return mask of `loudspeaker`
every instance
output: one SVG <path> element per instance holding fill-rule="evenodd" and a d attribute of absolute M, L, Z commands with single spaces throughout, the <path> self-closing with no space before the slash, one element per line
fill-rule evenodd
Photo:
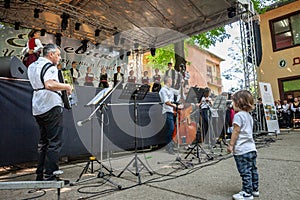
<path fill-rule="evenodd" d="M 4 57 L 0 57 L 0 75 L 1 77 L 14 78 L 28 79 L 27 73 L 27 69 L 20 59 L 15 56 L 10 57 L 8 56 Z"/>

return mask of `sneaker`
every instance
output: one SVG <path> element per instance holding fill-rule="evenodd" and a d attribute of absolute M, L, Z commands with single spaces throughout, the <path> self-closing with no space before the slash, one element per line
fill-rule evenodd
<path fill-rule="evenodd" d="M 254 197 L 259 197 L 259 191 L 253 191 L 252 194 Z"/>
<path fill-rule="evenodd" d="M 233 199 L 236 200 L 253 200 L 254 199 L 252 194 L 249 194 L 243 191 L 241 191 L 238 193 L 233 195 Z"/>

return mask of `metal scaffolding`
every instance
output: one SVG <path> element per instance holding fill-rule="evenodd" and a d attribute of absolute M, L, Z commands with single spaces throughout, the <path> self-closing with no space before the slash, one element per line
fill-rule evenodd
<path fill-rule="evenodd" d="M 250 1 L 245 2 L 238 4 L 239 8 L 239 10 L 242 10 L 240 17 L 241 17 L 239 22 L 240 24 L 240 31 L 242 47 L 242 54 L 244 77 L 245 88 L 244 89 L 251 91 L 255 99 L 259 98 L 258 97 L 258 84 L 256 70 L 257 66 L 256 51 L 255 42 L 254 27 L 254 23 L 257 23 L 258 18 L 255 12 L 253 7 L 253 3 Z"/>

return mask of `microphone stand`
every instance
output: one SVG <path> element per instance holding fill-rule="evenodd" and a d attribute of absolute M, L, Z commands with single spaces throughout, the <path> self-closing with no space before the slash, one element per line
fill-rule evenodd
<path fill-rule="evenodd" d="M 186 164 L 181 161 L 180 152 L 180 148 L 179 139 L 180 141 L 179 132 L 179 122 L 178 109 L 179 103 L 177 102 L 173 102 L 176 106 L 175 112 L 176 124 L 176 129 L 177 145 L 177 156 L 175 161 L 179 162 L 182 166 L 184 166 L 185 169 L 189 168 L 188 167 Z"/>
<path fill-rule="evenodd" d="M 101 145 L 100 154 L 100 161 L 95 158 L 97 157 L 91 156 L 89 161 L 84 168 L 79 176 L 79 177 L 75 182 L 70 184 L 72 186 L 82 182 L 86 182 L 97 178 L 102 178 L 106 181 L 110 183 L 120 190 L 122 189 L 122 186 L 111 181 L 110 179 L 106 178 L 104 173 L 102 170 L 103 168 L 110 173 L 108 174 L 114 176 L 113 172 L 112 174 L 112 169 L 108 169 L 105 165 L 102 164 L 102 160 L 103 156 L 102 157 L 103 151 L 103 130 L 104 122 L 103 124 L 104 118 L 103 109 L 105 104 L 104 103 L 110 95 L 122 82 L 121 80 L 103 99 L 96 108 L 90 115 L 87 119 L 78 122 L 77 124 L 80 126 L 85 123 L 91 120 L 91 126 L 93 126 L 93 122 L 92 118 L 99 109 L 101 113 L 101 130 L 100 141 L 101 139 L 100 147 Z M 93 174 L 93 161 L 99 162 L 100 166 L 99 172 L 96 177 L 89 178 L 84 180 L 80 181 L 82 175 L 87 172 L 90 162 L 91 164 L 91 169 Z M 91 104 L 95 105 L 99 102 L 94 102 Z M 92 142 L 91 140 L 91 146 L 92 144 L 93 140 Z M 93 130 L 93 128 L 90 129 Z M 91 139 L 92 141 L 92 136 Z"/>

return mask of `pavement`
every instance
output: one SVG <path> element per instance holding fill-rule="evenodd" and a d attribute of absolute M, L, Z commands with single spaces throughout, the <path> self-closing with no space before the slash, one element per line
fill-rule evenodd
<path fill-rule="evenodd" d="M 60 178 L 70 180 L 71 185 L 65 185 L 61 190 L 60 195 L 60 199 L 113 199 L 123 200 L 136 199 L 154 200 L 158 199 L 171 200 L 190 200 L 194 199 L 207 200 L 227 200 L 232 199 L 232 195 L 240 191 L 241 187 L 241 179 L 236 168 L 234 160 L 231 154 L 226 154 L 226 146 L 217 145 L 216 149 L 204 144 L 199 147 L 199 156 L 193 151 L 189 156 L 187 151 L 181 146 L 175 155 L 168 154 L 164 149 L 139 151 L 136 155 L 134 152 L 116 152 L 109 156 L 111 159 L 105 159 L 99 163 L 93 160 L 93 171 L 88 165 L 86 174 L 83 170 L 89 161 L 76 161 L 64 163 L 60 165 L 64 173 Z M 253 199 L 270 200 L 300 200 L 300 131 L 296 129 L 294 130 L 281 130 L 280 135 L 258 135 L 256 142 L 258 150 L 258 154 L 257 163 L 259 175 L 259 185 L 260 197 Z M 53 188 L 37 190 L 29 189 L 14 189 L 0 190 L 0 199 L 16 200 L 23 199 L 58 199 L 57 190 Z M 27 164 L 22 166 L 6 167 L 0 169 L 0 182 L 27 181 L 31 181 L 35 180 L 34 167 Z"/>

